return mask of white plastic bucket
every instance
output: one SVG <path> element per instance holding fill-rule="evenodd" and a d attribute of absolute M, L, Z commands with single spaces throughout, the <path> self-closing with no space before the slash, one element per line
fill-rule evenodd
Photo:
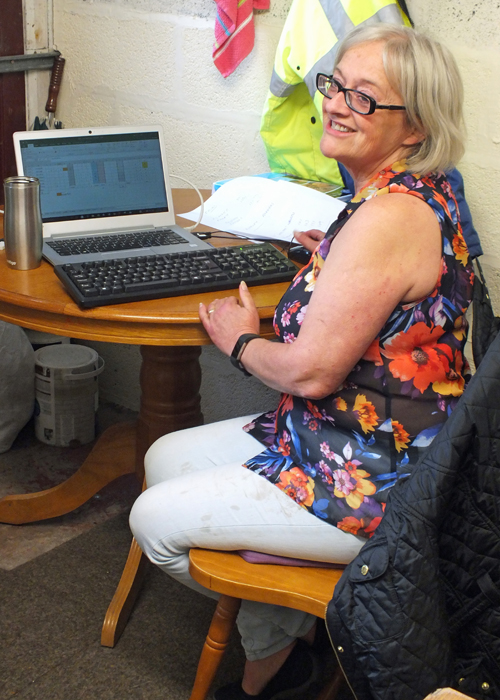
<path fill-rule="evenodd" d="M 95 415 L 98 405 L 98 375 L 104 370 L 104 362 L 95 350 L 84 346 L 73 344 L 58 344 L 40 348 L 35 353 L 35 434 L 38 439 L 47 444 L 61 446 L 84 444 L 95 439 Z"/>
<path fill-rule="evenodd" d="M 70 338 L 66 337 L 58 336 L 54 334 L 47 333 L 24 328 L 23 329 L 35 351 L 40 348 L 49 345 L 70 343 Z"/>

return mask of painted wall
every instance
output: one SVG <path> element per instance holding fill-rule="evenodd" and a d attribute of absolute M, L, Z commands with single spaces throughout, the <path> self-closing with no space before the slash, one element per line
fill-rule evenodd
<path fill-rule="evenodd" d="M 116 2 L 73 0 L 54 0 L 54 41 L 67 59 L 67 70 L 61 95 L 60 117 L 66 127 L 86 125 L 161 123 L 165 131 L 170 172 L 196 181 L 197 186 L 210 187 L 215 180 L 267 169 L 267 163 L 258 132 L 261 112 L 267 89 L 277 43 L 289 0 L 274 0 L 272 12 L 255 15 L 256 46 L 248 60 L 228 79 L 224 79 L 214 66 L 211 58 L 215 11 L 214 0 L 200 0 L 192 3 L 167 0 L 124 0 Z M 174 179 L 173 186 L 185 185 Z"/>
<path fill-rule="evenodd" d="M 498 200 L 500 181 L 500 1 L 493 0 L 407 0 L 408 7 L 417 28 L 446 44 L 456 58 L 460 68 L 465 87 L 465 114 L 468 137 L 466 153 L 459 167 L 464 177 L 467 198 L 475 224 L 481 238 L 484 254 L 481 260 L 496 311 L 500 314 L 500 210 Z"/>
<path fill-rule="evenodd" d="M 267 91 L 276 46 L 291 0 L 271 0 L 271 10 L 255 15 L 256 42 L 253 52 L 228 79 L 222 79 L 211 60 L 215 6 L 212 0 L 25 0 L 33 19 L 28 27 L 32 48 L 40 47 L 46 34 L 67 60 L 57 117 L 68 127 L 108 124 L 161 123 L 165 128 L 171 173 L 191 179 L 200 187 L 210 187 L 214 180 L 268 169 L 258 132 L 260 115 Z M 465 82 L 468 150 L 460 167 L 465 177 L 467 197 L 485 249 L 484 266 L 496 308 L 500 311 L 500 220 L 495 196 L 500 187 L 500 1 L 488 0 L 406 0 L 416 25 L 449 46 L 459 62 Z M 244 378 L 212 347 L 203 350 L 203 410 L 208 421 L 262 409 L 274 404 L 274 394 L 251 379 Z M 138 348 L 95 344 L 108 363 L 100 385 L 102 397 L 132 408 L 138 407 Z M 46 98 L 43 76 L 30 92 L 29 114 L 40 113 Z M 49 16 L 49 29 L 44 29 Z"/>
<path fill-rule="evenodd" d="M 197 0 L 188 3 L 171 0 L 53 0 L 54 43 L 67 60 L 57 116 L 66 127 L 112 124 L 162 124 L 165 132 L 170 173 L 192 180 L 200 187 L 210 188 L 214 180 L 268 170 L 267 162 L 259 134 L 260 116 L 267 92 L 276 47 L 291 0 L 272 0 L 272 10 L 255 14 L 256 39 L 254 51 L 229 78 L 224 79 L 213 65 L 211 56 L 214 33 L 215 3 L 211 0 Z M 276 394 L 252 378 L 243 377 L 214 347 L 203 349 L 202 409 L 207 421 L 264 410 L 276 404 Z M 138 347 L 92 344 L 106 361 L 106 369 L 100 379 L 101 397 L 131 408 L 139 408 L 138 377 L 140 359 Z M 30 116 L 40 112 L 45 102 L 44 83 L 41 75 L 36 98 L 33 92 Z M 172 177 L 172 186 L 186 186 Z M 25 0 L 40 4 L 48 0 Z M 40 8 L 40 24 L 44 15 Z"/>

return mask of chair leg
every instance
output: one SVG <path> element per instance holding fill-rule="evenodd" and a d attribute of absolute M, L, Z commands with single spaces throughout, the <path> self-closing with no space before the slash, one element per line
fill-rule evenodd
<path fill-rule="evenodd" d="M 225 595 L 221 595 L 214 614 L 200 658 L 194 683 L 189 700 L 205 700 L 223 656 L 241 604 L 241 600 Z"/>
<path fill-rule="evenodd" d="M 344 676 L 340 666 L 337 666 L 331 679 L 328 683 L 322 690 L 317 699 L 318 700 L 334 700 L 337 696 L 339 690 L 344 681 Z"/>

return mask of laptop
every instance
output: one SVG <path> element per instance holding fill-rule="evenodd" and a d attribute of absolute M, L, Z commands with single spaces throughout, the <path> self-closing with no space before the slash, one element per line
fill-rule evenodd
<path fill-rule="evenodd" d="M 161 126 L 142 127 L 105 127 L 17 132 L 13 136 L 18 174 L 37 177 L 40 181 L 40 192 L 43 229 L 43 257 L 54 265 L 206 249 L 211 248 L 209 244 L 176 224 Z"/>

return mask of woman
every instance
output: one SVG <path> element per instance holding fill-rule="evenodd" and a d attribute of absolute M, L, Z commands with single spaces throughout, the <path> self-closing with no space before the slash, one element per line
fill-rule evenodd
<path fill-rule="evenodd" d="M 322 152 L 344 164 L 354 180 L 357 193 L 326 234 L 309 230 L 296 238 L 313 253 L 310 263 L 300 271 L 276 309 L 275 326 L 279 344 L 258 337 L 259 316 L 244 282 L 235 296 L 200 305 L 200 318 L 212 341 L 240 367 L 282 393 L 278 411 L 258 417 L 244 417 L 164 436 L 151 447 L 146 457 L 148 489 L 138 500 L 131 513 L 131 528 L 148 557 L 173 577 L 211 596 L 188 577 L 188 552 L 191 547 L 258 550 L 293 557 L 349 563 L 381 520 L 388 489 L 416 463 L 419 449 L 428 445 L 464 390 L 468 367 L 463 355 L 467 327 L 464 315 L 470 301 L 473 277 L 450 186 L 441 172 L 453 166 L 463 153 L 460 79 L 454 60 L 444 48 L 412 30 L 383 24 L 354 30 L 340 45 L 333 76 L 317 76 L 318 89 L 324 94 Z M 270 699 L 287 690 L 302 692 L 315 673 L 309 645 L 315 636 L 315 619 L 301 612 L 244 601 L 237 621 L 247 659 L 242 681 L 217 690 L 216 700 Z"/>

